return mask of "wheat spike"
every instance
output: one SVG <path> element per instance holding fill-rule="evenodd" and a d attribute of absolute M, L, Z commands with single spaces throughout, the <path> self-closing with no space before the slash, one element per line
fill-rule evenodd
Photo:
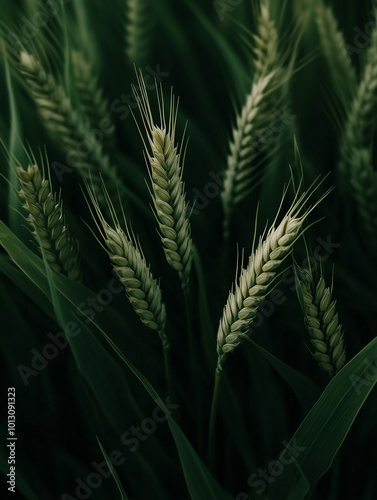
<path fill-rule="evenodd" d="M 295 242 L 300 234 L 302 226 L 310 211 L 315 207 L 308 209 L 302 213 L 303 207 L 312 193 L 308 191 L 295 200 L 279 224 L 275 227 L 276 219 L 266 234 L 260 237 L 257 248 L 252 250 L 246 269 L 242 269 L 238 282 L 234 284 L 234 290 L 230 291 L 217 332 L 217 348 L 218 358 L 216 372 L 220 373 L 227 354 L 235 349 L 245 337 L 256 315 L 259 306 L 266 297 L 271 287 L 272 282 L 277 275 L 277 271 L 282 262 L 290 253 Z M 318 204 L 328 192 L 316 203 Z"/>
<path fill-rule="evenodd" d="M 364 148 L 360 149 L 355 149 L 349 159 L 350 175 L 350 183 L 362 224 L 372 250 L 375 251 L 377 247 L 377 173 L 373 167 L 372 162 L 372 154 L 370 150 Z"/>
<path fill-rule="evenodd" d="M 375 116 L 377 108 L 376 91 L 377 93 L 377 28 L 375 28 L 371 38 L 371 44 L 368 49 L 366 61 L 359 84 L 349 109 L 340 144 L 340 159 L 339 166 L 341 174 L 349 175 L 349 158 L 352 157 L 354 149 L 364 148 L 370 144 L 371 136 L 371 131 L 376 122 Z"/>
<path fill-rule="evenodd" d="M 138 103 L 149 146 L 144 142 L 148 162 L 150 168 L 149 173 L 152 186 L 151 192 L 155 214 L 159 227 L 161 239 L 167 261 L 180 275 L 183 289 L 187 291 L 192 258 L 192 249 L 191 228 L 187 215 L 187 204 L 185 200 L 185 191 L 182 179 L 183 169 L 182 150 L 178 151 L 178 147 L 175 144 L 175 134 L 177 114 L 177 106 L 173 95 L 171 95 L 169 118 L 166 123 L 162 91 L 159 100 L 159 111 L 160 125 L 155 125 L 153 119 L 145 83 L 140 74 L 138 78 L 139 90 L 134 89 Z"/>
<path fill-rule="evenodd" d="M 299 269 L 295 271 L 298 278 L 297 283 L 297 291 L 304 314 L 305 323 L 307 328 L 314 351 L 312 354 L 313 358 L 318 362 L 320 368 L 331 377 L 335 375 L 344 365 L 346 358 L 346 354 L 344 344 L 344 337 L 341 324 L 339 324 L 338 314 L 336 312 L 336 302 L 332 300 L 332 290 L 327 287 L 322 276 L 315 285 L 312 273 L 309 269 Z"/>
<path fill-rule="evenodd" d="M 77 111 L 73 110 L 72 105 L 62 86 L 57 84 L 53 75 L 45 71 L 40 61 L 33 55 L 24 50 L 20 53 L 18 67 L 20 74 L 23 78 L 26 89 L 34 100 L 46 128 L 59 144 L 63 144 L 69 152 L 75 152 L 75 161 L 74 165 L 84 180 L 89 180 L 89 175 L 99 194 L 101 193 L 99 172 L 116 180 L 116 173 L 114 168 L 110 163 L 109 157 L 103 153 L 102 144 L 92 136 L 90 153 L 76 153 L 79 145 L 84 141 L 89 142 L 84 131 L 90 132 L 90 125 Z"/>
<path fill-rule="evenodd" d="M 113 222 L 112 226 L 106 221 L 101 211 L 95 192 L 87 187 L 94 209 L 93 218 L 97 215 L 99 222 L 97 226 L 100 232 L 113 268 L 125 289 L 126 295 L 134 310 L 142 322 L 149 328 L 158 332 L 164 348 L 168 350 L 169 344 L 165 333 L 166 319 L 165 306 L 162 301 L 162 296 L 160 286 L 154 278 L 147 263 L 139 243 L 129 228 L 124 216 L 125 231 L 123 230 L 116 215 L 112 201 L 105 190 L 105 196 Z"/>
<path fill-rule="evenodd" d="M 255 161 L 256 152 L 261 141 L 259 137 L 270 125 L 276 109 L 280 109 L 287 96 L 287 84 L 292 74 L 292 65 L 284 66 L 285 55 L 279 50 L 278 33 L 274 22 L 270 15 L 270 7 L 269 0 L 262 0 L 258 26 L 258 34 L 254 36 L 255 43 L 254 54 L 254 61 L 255 70 L 251 90 L 241 111 L 237 116 L 229 147 L 230 151 L 227 160 L 227 167 L 222 194 L 223 207 L 225 216 L 224 221 L 224 237 L 227 238 L 229 234 L 229 226 L 235 206 L 243 200 L 248 194 L 260 160 Z M 276 134 L 268 149 L 271 150 L 277 138 Z"/>
<path fill-rule="evenodd" d="M 18 194 L 24 202 L 23 208 L 29 213 L 27 220 L 33 228 L 33 234 L 41 247 L 44 255 L 51 269 L 67 276 L 73 280 L 79 280 L 81 276 L 79 262 L 78 245 L 76 241 L 70 237 L 69 230 L 64 218 L 61 199 L 52 192 L 50 181 L 45 178 L 41 173 L 37 164 L 31 164 L 26 171 L 20 167 L 16 168 L 17 175 L 20 182 L 21 189 Z"/>
<path fill-rule="evenodd" d="M 340 98 L 344 109 L 347 109 L 354 95 L 356 87 L 356 73 L 345 48 L 345 40 L 343 34 L 339 29 L 338 24 L 331 7 L 324 4 L 323 0 L 318 0 L 316 7 L 316 20 L 320 36 L 320 40 L 325 58 L 326 58 L 333 84 L 337 94 Z"/>
<path fill-rule="evenodd" d="M 99 128 L 101 122 L 106 119 L 111 123 L 104 134 L 103 141 L 104 147 L 109 151 L 115 146 L 115 125 L 111 122 L 109 110 L 110 108 L 108 101 L 103 96 L 103 92 L 98 83 L 98 79 L 89 63 L 85 58 L 83 52 L 79 51 L 73 51 L 72 55 L 72 59 L 76 83 L 83 114 L 93 128 Z"/>
<path fill-rule="evenodd" d="M 270 10 L 270 0 L 261 0 L 260 7 L 260 12 L 258 26 L 258 32 L 253 35 L 255 44 L 253 50 L 254 55 L 253 60 L 255 71 L 253 78 L 256 81 L 273 72 L 280 67 L 278 63 L 280 56 L 278 33 L 275 23 L 271 17 Z"/>
<path fill-rule="evenodd" d="M 152 26 L 151 5 L 150 0 L 126 0 L 126 12 L 125 35 L 126 46 L 125 48 L 127 60 L 133 64 L 140 66 L 145 62 L 150 47 Z"/>
<path fill-rule="evenodd" d="M 364 229 L 371 247 L 374 251 L 376 244 L 377 212 L 376 204 L 377 184 L 375 169 L 373 169 L 372 154 L 369 148 L 373 135 L 372 131 L 376 123 L 377 102 L 376 98 L 377 88 L 377 28 L 375 27 L 372 34 L 370 45 L 366 52 L 366 59 L 359 84 L 349 108 L 347 117 L 340 143 L 340 157 L 339 164 L 340 180 L 345 179 L 349 182 Z"/>

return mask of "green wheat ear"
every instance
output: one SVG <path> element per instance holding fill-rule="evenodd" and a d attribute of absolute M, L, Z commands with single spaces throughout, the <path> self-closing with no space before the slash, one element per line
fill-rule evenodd
<path fill-rule="evenodd" d="M 150 49 L 154 24 L 151 12 L 152 5 L 151 4 L 152 0 L 125 0 L 126 13 L 125 34 L 125 51 L 127 59 L 130 63 L 140 66 L 145 63 Z"/>
<path fill-rule="evenodd" d="M 269 128 L 274 111 L 281 108 L 287 97 L 288 84 L 293 73 L 293 57 L 289 64 L 285 65 L 287 58 L 287 52 L 282 50 L 277 28 L 270 12 L 270 0 L 261 0 L 257 32 L 254 36 L 253 58 L 254 72 L 251 90 L 247 95 L 241 111 L 237 116 L 229 146 L 230 151 L 227 160 L 226 176 L 224 182 L 224 187 L 221 195 L 224 213 L 224 238 L 228 239 L 231 222 L 235 208 L 251 191 L 256 180 L 260 175 L 258 168 L 260 164 L 260 159 L 255 159 L 255 150 L 259 145 L 259 135 Z M 269 148 L 273 148 L 275 141 Z"/>
<path fill-rule="evenodd" d="M 318 0 L 315 10 L 316 16 L 316 20 L 320 37 L 320 41 L 324 55 L 326 59 L 333 85 L 340 100 L 344 110 L 346 110 L 355 93 L 356 87 L 356 72 L 345 49 L 346 45 L 344 37 L 338 26 L 338 24 L 331 7 L 324 4 L 323 0 Z"/>
<path fill-rule="evenodd" d="M 61 273 L 73 280 L 81 280 L 81 273 L 79 259 L 78 245 L 77 241 L 70 236 L 69 230 L 64 217 L 61 197 L 52 192 L 50 179 L 46 179 L 44 173 L 44 168 L 41 173 L 39 166 L 35 163 L 28 165 L 27 171 L 20 167 L 15 168 L 20 184 L 21 188 L 19 192 L 19 196 L 24 202 L 23 207 L 28 213 L 27 220 L 32 227 L 34 236 L 41 247 L 44 255 L 51 269 Z"/>
<path fill-rule="evenodd" d="M 87 185 L 87 189 L 92 206 L 90 210 L 98 228 L 104 245 L 102 245 L 109 257 L 113 268 L 124 287 L 128 299 L 139 318 L 147 327 L 158 332 L 164 348 L 168 348 L 169 344 L 165 333 L 166 321 L 165 305 L 163 304 L 160 286 L 154 278 L 147 263 L 140 244 L 130 229 L 123 213 L 125 229 L 122 228 L 107 190 L 103 190 L 108 204 L 108 210 L 111 215 L 111 224 L 105 219 L 94 190 Z"/>
<path fill-rule="evenodd" d="M 158 89 L 156 84 L 159 108 L 159 125 L 155 125 L 144 80 L 140 72 L 138 78 L 139 90 L 134 89 L 142 119 L 143 124 L 146 135 L 146 142 L 143 138 L 147 160 L 149 165 L 149 174 L 151 182 L 151 194 L 153 202 L 155 216 L 159 226 L 160 235 L 167 262 L 174 269 L 179 273 L 183 290 L 188 289 L 192 257 L 192 244 L 190 223 L 187 214 L 187 207 L 185 189 L 182 178 L 183 172 L 183 156 L 182 147 L 178 150 L 175 137 L 177 115 L 178 109 L 174 96 L 171 95 L 168 121 L 166 120 L 162 90 L 158 94 Z"/>
<path fill-rule="evenodd" d="M 336 311 L 336 302 L 332 300 L 332 287 L 327 287 L 322 275 L 318 281 L 315 281 L 311 269 L 306 269 L 296 268 L 296 289 L 301 307 L 304 313 L 305 324 L 313 347 L 312 356 L 317 362 L 321 370 L 325 372 L 331 377 L 335 375 L 344 365 L 346 360 L 346 355 L 344 343 L 344 336 L 342 326 L 339 322 L 338 315 Z"/>
<path fill-rule="evenodd" d="M 353 150 L 363 147 L 368 147 L 371 139 L 371 132 L 376 123 L 376 114 L 377 106 L 376 102 L 377 80 L 377 28 L 373 33 L 371 45 L 367 53 L 367 60 L 362 72 L 362 76 L 354 94 L 354 97 L 348 108 L 348 113 L 346 119 L 340 144 L 340 160 L 339 164 L 340 174 L 345 175 L 348 171 L 349 163 L 349 159 L 352 154 Z"/>
<path fill-rule="evenodd" d="M 346 120 L 344 125 L 340 142 L 340 159 L 338 164 L 339 176 L 339 186 L 345 190 L 345 186 L 350 187 L 367 241 L 367 247 L 374 252 L 377 247 L 376 231 L 377 227 L 377 209 L 376 205 L 377 191 L 377 174 L 373 167 L 372 152 L 370 144 L 373 140 L 373 131 L 377 123 L 376 119 L 377 103 L 376 99 L 377 85 L 377 26 L 372 33 L 370 45 L 366 50 L 366 58 L 363 65 L 359 82 L 354 92 L 352 100 L 348 106 Z"/>
<path fill-rule="evenodd" d="M 273 281 L 277 275 L 279 267 L 291 252 L 294 244 L 300 235 L 303 224 L 309 214 L 323 199 L 330 191 L 329 189 L 316 203 L 312 208 L 304 210 L 305 205 L 319 185 L 313 183 L 312 188 L 295 198 L 291 206 L 277 226 L 275 226 L 279 213 L 278 211 L 274 222 L 268 231 L 260 237 L 257 248 L 253 242 L 253 249 L 246 268 L 242 269 L 238 281 L 233 284 L 233 288 L 228 297 L 218 329 L 217 338 L 217 350 L 218 358 L 216 372 L 220 375 L 225 360 L 228 353 L 233 351 L 244 339 L 257 313 L 259 305 L 263 302 L 271 288 Z"/>
<path fill-rule="evenodd" d="M 350 183 L 363 230 L 367 243 L 373 253 L 377 250 L 377 173 L 373 166 L 372 151 L 366 148 L 354 149 L 349 161 L 350 175 Z"/>
<path fill-rule="evenodd" d="M 103 136 L 102 141 L 105 149 L 110 152 L 115 145 L 115 127 L 111 120 L 110 107 L 108 100 L 103 97 L 103 90 L 99 85 L 98 78 L 89 62 L 86 60 L 82 51 L 73 51 L 72 56 L 72 60 L 77 89 L 82 112 L 83 116 L 89 121 L 91 128 L 101 128 L 103 123 L 107 123 Z"/>
<path fill-rule="evenodd" d="M 126 296 L 136 314 L 144 325 L 158 334 L 163 348 L 165 374 L 168 392 L 171 396 L 173 392 L 170 357 L 170 345 L 165 331 L 167 318 L 165 305 L 162 300 L 162 292 L 159 284 L 152 274 L 141 247 L 140 243 L 129 227 L 123 210 L 122 210 L 124 229 L 121 225 L 107 190 L 103 187 L 104 195 L 108 205 L 108 211 L 111 216 L 111 224 L 105 219 L 97 199 L 95 191 L 86 185 L 91 203 L 87 202 L 100 234 L 102 242 L 97 239 L 108 255 L 112 266 L 119 280 L 124 287 Z"/>
<path fill-rule="evenodd" d="M 85 132 L 90 130 L 89 120 L 80 112 L 74 108 L 61 83 L 56 80 L 53 74 L 44 68 L 40 59 L 32 53 L 22 50 L 19 55 L 17 68 L 26 90 L 34 101 L 46 129 L 60 147 L 64 147 L 73 157 L 72 164 L 85 182 L 90 180 L 95 187 L 98 197 L 102 195 L 100 173 L 115 182 L 117 181 L 117 172 L 115 167 L 111 164 L 109 156 L 104 153 L 102 144 L 92 138 L 91 143 L 92 148 L 89 154 L 76 154 L 78 146 L 87 140 Z"/>

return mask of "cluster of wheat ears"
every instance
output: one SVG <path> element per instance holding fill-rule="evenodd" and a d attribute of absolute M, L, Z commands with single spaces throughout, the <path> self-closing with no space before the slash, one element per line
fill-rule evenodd
<path fill-rule="evenodd" d="M 134 233 L 127 209 L 129 201 L 109 151 L 114 147 L 115 131 L 112 127 L 103 141 L 95 143 L 92 152 L 75 161 L 75 173 L 81 177 L 82 190 L 96 225 L 96 237 L 124 288 L 126 297 L 142 323 L 148 328 L 157 332 L 163 347 L 168 391 L 176 392 L 169 354 L 170 347 L 167 332 L 168 313 L 163 298 L 164 284 L 148 263 L 143 243 Z M 265 166 L 271 154 L 277 154 L 282 135 L 274 136 L 268 151 L 254 159 L 253 149 L 258 132 L 269 127 L 272 111 L 290 105 L 290 84 L 296 70 L 297 47 L 282 43 L 278 25 L 271 12 L 270 0 L 259 0 L 257 30 L 252 36 L 252 77 L 249 90 L 240 109 L 236 109 L 233 129 L 229 135 L 226 175 L 221 195 L 223 210 L 223 240 L 228 241 L 233 220 L 242 201 L 249 196 L 256 178 L 269 173 Z M 140 159 L 140 169 L 146 164 L 146 175 L 156 227 L 167 262 L 178 275 L 186 304 L 190 303 L 190 278 L 195 247 L 192 237 L 184 168 L 187 140 L 176 138 L 178 103 L 172 90 L 167 104 L 162 85 L 157 82 L 153 98 L 157 101 L 158 113 L 153 114 L 142 72 L 138 69 L 133 94 L 138 104 L 134 117 L 144 144 L 145 154 Z M 280 274 L 297 241 L 308 226 L 307 217 L 331 189 L 311 201 L 323 185 L 323 178 L 305 190 L 301 180 L 290 196 L 293 180 L 281 188 L 282 200 L 274 221 L 259 236 L 251 227 L 246 229 L 255 235 L 252 251 L 233 283 L 229 283 L 229 293 L 218 325 L 214 363 L 215 386 L 209 432 L 210 449 L 213 453 L 217 401 L 222 373 L 228 355 L 245 340 L 261 305 L 278 282 Z M 377 29 L 373 34 L 360 77 L 341 48 L 342 37 L 331 9 L 318 1 L 315 12 L 323 50 L 340 97 L 345 119 L 341 137 L 337 171 L 355 199 L 366 239 L 375 246 L 377 223 L 377 178 L 372 166 L 370 131 L 377 85 Z M 63 81 L 50 67 L 36 45 L 9 50 L 9 59 L 21 82 L 33 101 L 46 130 L 62 149 L 71 149 L 84 139 L 83 133 L 109 114 L 109 106 L 98 84 L 95 73 L 79 50 L 75 51 L 71 60 L 80 106 L 75 106 Z M 37 244 L 52 271 L 61 273 L 73 280 L 81 280 L 79 243 L 71 233 L 66 221 L 61 196 L 55 192 L 48 163 L 31 156 L 29 165 L 14 168 L 20 184 L 17 189 Z M 346 362 L 345 340 L 331 292 L 323 276 L 318 276 L 309 268 L 296 270 L 296 287 L 311 345 L 311 351 L 320 368 L 333 377 Z M 133 58 L 144 42 L 136 29 L 127 31 L 128 57 Z M 191 352 L 195 357 L 195 338 L 190 338 Z M 141 14 L 130 8 L 130 16 L 142 15 L 143 8 L 139 7 Z M 290 208 L 283 208 L 291 195 Z"/>

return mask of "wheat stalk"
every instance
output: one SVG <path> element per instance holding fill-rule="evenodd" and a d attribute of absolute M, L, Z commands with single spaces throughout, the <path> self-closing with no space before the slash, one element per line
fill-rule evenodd
<path fill-rule="evenodd" d="M 336 302 L 332 301 L 332 289 L 326 286 L 325 282 L 322 275 L 316 284 L 315 284 L 311 270 L 297 268 L 296 273 L 297 291 L 302 309 L 303 309 L 305 322 L 314 351 L 312 354 L 313 358 L 318 362 L 319 367 L 331 377 L 337 373 L 344 365 L 346 358 L 343 331 L 336 312 Z"/>
<path fill-rule="evenodd" d="M 319 0 L 316 6 L 316 20 L 319 32 L 321 45 L 325 56 L 333 83 L 337 94 L 340 98 L 344 109 L 347 109 L 356 89 L 356 74 L 345 48 L 345 42 L 343 34 L 339 29 L 338 24 L 331 7 L 325 5 L 323 1 Z"/>
<path fill-rule="evenodd" d="M 20 74 L 23 78 L 26 89 L 33 99 L 37 106 L 46 128 L 59 144 L 64 146 L 69 152 L 76 152 L 79 144 L 87 140 L 84 131 L 90 131 L 89 123 L 76 111 L 72 107 L 71 101 L 66 95 L 62 85 L 57 84 L 53 75 L 45 71 L 40 61 L 25 50 L 21 50 L 19 57 L 18 69 Z M 115 169 L 110 163 L 109 157 L 103 153 L 102 144 L 93 138 L 90 142 L 92 148 L 89 154 L 75 154 L 75 166 L 84 180 L 89 180 L 89 175 L 100 196 L 100 179 L 99 172 L 115 180 L 117 175 Z"/>
<path fill-rule="evenodd" d="M 85 58 L 83 52 L 79 51 L 72 51 L 72 60 L 76 83 L 83 115 L 89 122 L 91 127 L 98 128 L 103 120 L 108 120 L 111 124 L 107 129 L 103 139 L 103 144 L 109 152 L 114 146 L 115 142 L 115 127 L 110 118 L 109 108 L 109 103 L 103 96 L 103 92 L 98 83 L 98 79 L 94 73 L 92 67 Z"/>
<path fill-rule="evenodd" d="M 149 148 L 143 139 L 150 170 L 149 173 L 152 186 L 151 194 L 153 202 L 155 215 L 159 225 L 160 235 L 167 261 L 180 275 L 183 290 L 187 292 L 192 258 L 192 248 L 191 229 L 187 214 L 187 204 L 185 198 L 184 184 L 182 180 L 183 168 L 182 150 L 178 151 L 178 147 L 175 144 L 175 132 L 178 107 L 175 102 L 174 96 L 171 95 L 168 123 L 166 122 L 162 90 L 161 95 L 158 99 L 160 124 L 155 126 L 144 81 L 140 73 L 138 77 L 139 90 L 134 89 L 146 134 Z"/>
<path fill-rule="evenodd" d="M 20 184 L 21 188 L 19 192 L 19 196 L 24 202 L 23 208 L 29 213 L 27 220 L 33 228 L 33 233 L 41 248 L 43 254 L 52 270 L 59 272 L 67 276 L 73 280 L 79 280 L 81 277 L 79 262 L 78 245 L 76 241 L 70 237 L 69 230 L 64 218 L 61 199 L 52 192 L 50 180 L 47 180 L 41 173 L 37 164 L 31 164 L 26 171 L 20 167 L 15 168 Z"/>
<path fill-rule="evenodd" d="M 269 0 L 262 0 L 258 26 L 258 34 L 253 36 L 255 40 L 254 59 L 255 73 L 253 79 L 251 90 L 241 111 L 237 116 L 229 147 L 230 151 L 227 160 L 227 167 L 223 190 L 221 195 L 225 217 L 224 222 L 224 237 L 228 238 L 231 219 L 235 206 L 245 198 L 250 190 L 250 185 L 254 180 L 259 161 L 255 161 L 255 152 L 260 142 L 258 135 L 269 127 L 275 111 L 280 108 L 287 95 L 287 84 L 292 74 L 292 64 L 284 68 L 285 55 L 279 50 L 278 33 L 274 22 L 271 17 Z M 276 144 L 277 136 L 269 146 L 269 150 Z"/>
<path fill-rule="evenodd" d="M 151 6 L 150 0 L 126 0 L 126 12 L 125 35 L 126 46 L 125 48 L 127 60 L 138 66 L 143 64 L 147 56 L 151 40 L 152 20 L 152 16 L 150 12 Z"/>
<path fill-rule="evenodd" d="M 233 351 L 244 339 L 256 315 L 259 306 L 267 296 L 278 269 L 283 261 L 290 253 L 294 244 L 300 233 L 303 224 L 313 207 L 308 209 L 302 213 L 303 207 L 314 191 L 309 190 L 294 200 L 291 206 L 279 224 L 275 227 L 277 215 L 274 222 L 266 234 L 260 237 L 258 247 L 254 250 L 255 242 L 246 268 L 242 269 L 238 282 L 234 284 L 234 290 L 230 291 L 217 332 L 217 350 L 218 358 L 216 372 L 220 375 L 227 354 Z M 329 191 L 319 199 L 315 206 L 327 195 Z"/>

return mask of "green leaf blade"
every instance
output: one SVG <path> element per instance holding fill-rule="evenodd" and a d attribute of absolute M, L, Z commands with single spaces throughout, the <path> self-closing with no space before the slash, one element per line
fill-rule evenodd
<path fill-rule="evenodd" d="M 331 466 L 335 457 L 364 403 L 377 381 L 377 338 L 375 338 L 354 357 L 347 364 L 330 382 L 294 435 L 290 443 L 294 445 L 296 443 L 300 450 L 295 463 L 288 467 L 279 461 L 284 470 L 269 489 L 270 500 L 286 498 L 294 491 L 299 492 L 301 496 L 295 496 L 297 500 L 304 497 L 303 476 L 312 489 L 321 477 Z M 374 380 L 366 370 L 372 370 L 374 366 Z"/>

